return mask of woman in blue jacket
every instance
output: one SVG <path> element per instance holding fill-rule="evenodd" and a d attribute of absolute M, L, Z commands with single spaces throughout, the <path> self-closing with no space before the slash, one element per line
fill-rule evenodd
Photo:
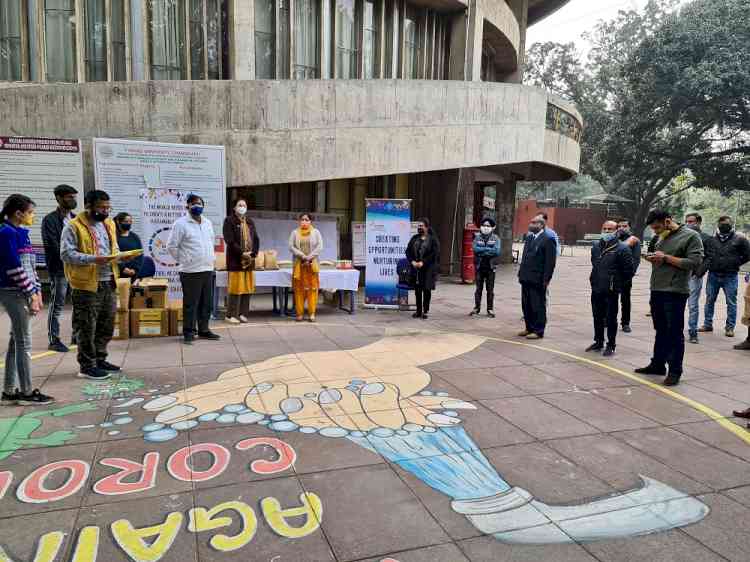
<path fill-rule="evenodd" d="M 19 194 L 13 194 L 6 199 L 1 212 L 3 221 L 0 225 L 0 303 L 6 310 L 11 322 L 11 333 L 5 361 L 5 377 L 2 398 L 2 404 L 30 406 L 53 403 L 54 399 L 41 393 L 37 388 L 32 390 L 31 363 L 31 317 L 37 315 L 42 308 L 41 289 L 35 270 L 35 258 L 27 227 L 33 224 L 35 204 L 29 197 Z"/>

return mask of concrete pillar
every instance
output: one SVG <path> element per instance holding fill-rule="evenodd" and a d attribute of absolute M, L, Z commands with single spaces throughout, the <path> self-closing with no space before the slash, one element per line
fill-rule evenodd
<path fill-rule="evenodd" d="M 254 30 L 254 0 L 232 0 L 229 22 L 231 78 L 235 80 L 250 80 L 255 79 Z"/>
<path fill-rule="evenodd" d="M 497 233 L 501 240 L 502 246 L 501 263 L 512 263 L 513 226 L 514 222 L 516 191 L 517 183 L 515 179 L 511 178 L 502 183 L 497 184 L 495 207 L 496 213 Z"/>
<path fill-rule="evenodd" d="M 528 21 L 528 0 L 508 0 L 509 6 L 518 20 L 520 32 L 519 53 L 519 60 L 517 69 L 506 77 L 506 82 L 515 83 L 522 83 L 526 58 L 525 53 L 525 49 Z"/>
<path fill-rule="evenodd" d="M 465 80 L 472 81 L 481 81 L 481 65 L 483 34 L 483 24 L 484 20 L 480 0 L 470 0 L 468 12 L 468 39 L 466 43 L 466 65 Z"/>
<path fill-rule="evenodd" d="M 451 17 L 451 26 L 449 52 L 448 80 L 465 80 L 466 72 L 467 28 L 468 22 L 467 13 L 465 12 Z"/>

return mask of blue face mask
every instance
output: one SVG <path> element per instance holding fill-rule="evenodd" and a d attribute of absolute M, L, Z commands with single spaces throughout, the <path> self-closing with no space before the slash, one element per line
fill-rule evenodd
<path fill-rule="evenodd" d="M 617 233 L 602 233 L 601 236 L 601 240 L 602 240 L 606 243 L 608 243 L 612 241 L 617 237 Z"/>
<path fill-rule="evenodd" d="M 200 205 L 192 205 L 190 208 L 190 213 L 195 216 L 199 216 L 203 213 L 204 207 Z"/>

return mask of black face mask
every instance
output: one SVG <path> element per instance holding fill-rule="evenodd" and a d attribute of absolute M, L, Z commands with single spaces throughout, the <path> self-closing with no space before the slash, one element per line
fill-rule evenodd
<path fill-rule="evenodd" d="M 126 223 L 124 224 L 120 224 L 120 229 L 125 232 L 130 231 L 132 227 L 132 224 Z"/>
<path fill-rule="evenodd" d="M 724 224 L 719 224 L 718 227 L 719 232 L 723 234 L 727 234 L 731 232 L 732 228 L 733 227 L 729 224 L 723 223 Z"/>
<path fill-rule="evenodd" d="M 109 217 L 109 213 L 101 213 L 93 211 L 92 210 L 91 215 L 92 219 L 97 222 L 101 222 L 105 220 Z"/>
<path fill-rule="evenodd" d="M 421 235 L 425 234 L 425 229 L 422 227 L 418 227 L 417 232 Z"/>
<path fill-rule="evenodd" d="M 627 240 L 630 236 L 630 231 L 626 229 L 624 229 L 619 231 L 619 235 L 618 236 L 621 241 Z"/>
<path fill-rule="evenodd" d="M 74 199 L 73 201 L 64 201 L 62 205 L 63 208 L 69 211 L 73 210 L 77 207 L 77 203 Z"/>

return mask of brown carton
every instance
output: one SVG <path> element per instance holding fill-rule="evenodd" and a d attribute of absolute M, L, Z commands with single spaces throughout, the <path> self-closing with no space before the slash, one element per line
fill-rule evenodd
<path fill-rule="evenodd" d="M 114 327 L 113 340 L 124 340 L 129 338 L 130 326 L 130 315 L 129 311 L 123 310 L 116 310 L 115 323 Z"/>
<path fill-rule="evenodd" d="M 137 338 L 162 337 L 168 335 L 169 331 L 169 315 L 167 309 L 131 309 L 130 314 L 130 338 Z"/>
<path fill-rule="evenodd" d="M 116 293 L 117 303 L 117 311 L 127 311 L 130 307 L 130 302 L 131 280 L 128 278 L 117 279 L 117 289 Z"/>
<path fill-rule="evenodd" d="M 141 280 L 132 287 L 131 296 L 131 308 L 136 309 L 143 309 L 147 308 L 160 309 L 166 309 L 168 300 L 168 279 L 162 278 L 147 278 Z"/>
<path fill-rule="evenodd" d="M 169 308 L 169 336 L 175 336 L 182 335 L 183 331 L 183 311 L 182 307 L 178 308 Z"/>

